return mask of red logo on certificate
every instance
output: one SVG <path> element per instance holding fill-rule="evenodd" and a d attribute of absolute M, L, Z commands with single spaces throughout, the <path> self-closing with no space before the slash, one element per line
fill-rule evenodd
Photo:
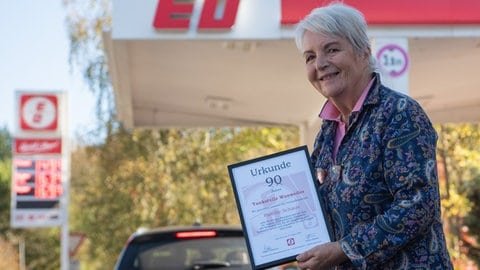
<path fill-rule="evenodd" d="M 56 95 L 40 94 L 28 94 L 20 97 L 20 129 L 27 131 L 56 131 L 58 126 L 58 101 Z"/>
<path fill-rule="evenodd" d="M 293 238 L 289 238 L 285 241 L 287 241 L 287 245 L 290 246 L 295 245 L 295 239 Z"/>

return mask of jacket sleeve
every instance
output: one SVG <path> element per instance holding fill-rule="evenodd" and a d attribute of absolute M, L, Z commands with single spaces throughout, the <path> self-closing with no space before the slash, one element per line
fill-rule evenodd
<path fill-rule="evenodd" d="M 394 104 L 382 137 L 383 141 L 383 159 L 382 163 L 384 180 L 393 198 L 392 206 L 383 213 L 373 218 L 373 222 L 355 226 L 351 232 L 340 240 L 341 247 L 353 264 L 361 269 L 365 269 L 369 266 L 381 264 L 400 252 L 403 247 L 413 241 L 420 235 L 427 233 L 435 218 L 439 218 L 440 208 L 440 201 L 436 168 L 436 156 L 435 152 L 437 136 L 428 118 L 421 108 L 414 100 L 405 97 L 400 99 Z"/>

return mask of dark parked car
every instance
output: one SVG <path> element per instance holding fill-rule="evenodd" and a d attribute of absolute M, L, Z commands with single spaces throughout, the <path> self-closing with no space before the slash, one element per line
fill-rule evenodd
<path fill-rule="evenodd" d="M 195 226 L 177 227 L 170 227 L 148 230 L 140 230 L 134 233 L 128 240 L 119 257 L 115 267 L 116 270 L 150 270 L 157 269 L 180 270 L 219 269 L 230 269 L 249 270 L 251 269 L 244 236 L 240 226 Z M 272 269 L 296 269 L 294 265 L 286 266 L 287 265 Z"/>
<path fill-rule="evenodd" d="M 241 227 L 225 226 L 190 226 L 188 227 L 171 227 L 149 230 L 139 231 L 135 233 L 130 237 L 121 253 L 115 269 L 122 270 L 135 270 L 168 269 L 175 270 L 223 268 L 230 269 L 251 269 L 249 263 L 245 241 Z"/>

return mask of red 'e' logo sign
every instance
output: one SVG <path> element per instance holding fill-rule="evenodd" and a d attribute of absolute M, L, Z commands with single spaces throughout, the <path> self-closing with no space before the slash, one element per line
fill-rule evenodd
<path fill-rule="evenodd" d="M 234 25 L 240 0 L 204 0 L 198 27 L 200 29 L 229 29 Z M 193 1 L 159 0 L 153 24 L 156 29 L 173 29 L 184 30 L 188 29 L 193 9 Z"/>
<path fill-rule="evenodd" d="M 28 131 L 55 131 L 58 126 L 58 105 L 57 96 L 53 95 L 24 95 L 20 97 L 20 129 Z"/>

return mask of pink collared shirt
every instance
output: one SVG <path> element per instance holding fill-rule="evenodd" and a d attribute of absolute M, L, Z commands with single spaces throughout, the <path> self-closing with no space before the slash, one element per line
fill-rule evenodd
<path fill-rule="evenodd" d="M 339 110 L 334 106 L 335 105 L 328 100 L 327 101 L 320 112 L 319 117 L 323 120 L 329 120 L 337 122 L 337 127 L 336 131 L 335 138 L 333 153 L 333 159 L 335 160 L 341 142 L 346 133 L 347 128 L 345 123 L 341 119 L 341 114 Z M 370 80 L 367 86 L 363 91 L 361 95 L 357 101 L 352 111 L 353 112 L 358 112 L 361 108 L 365 100 L 369 90 L 372 84 L 373 84 L 374 78 Z"/>

